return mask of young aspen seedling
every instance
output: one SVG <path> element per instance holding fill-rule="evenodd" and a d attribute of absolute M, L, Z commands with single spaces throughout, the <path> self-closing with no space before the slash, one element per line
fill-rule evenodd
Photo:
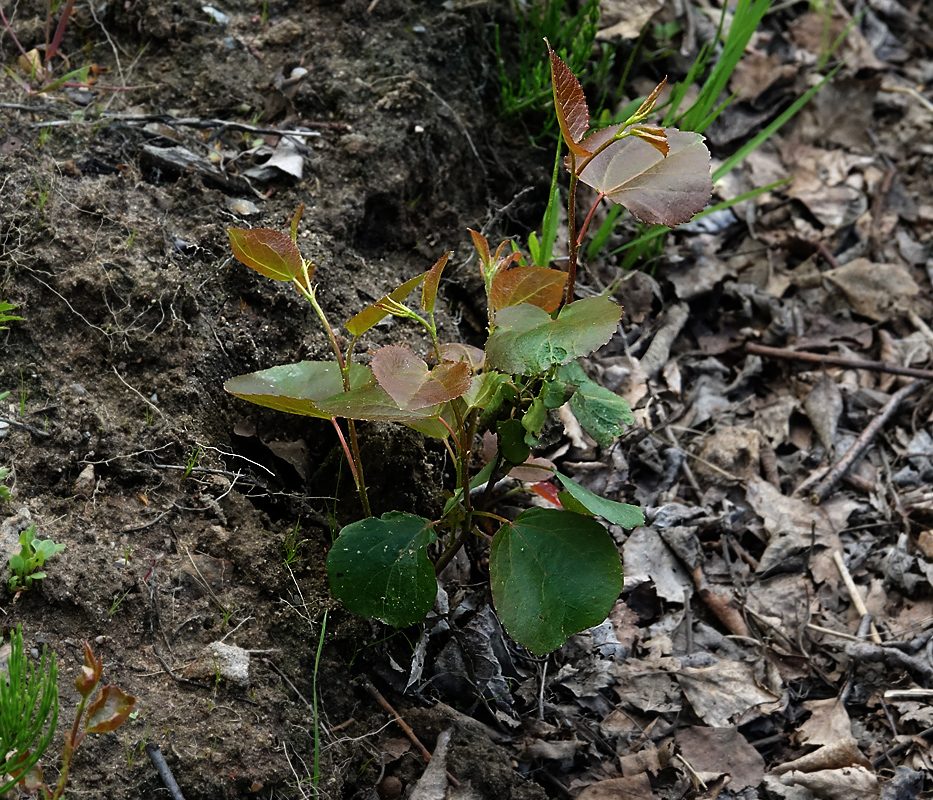
<path fill-rule="evenodd" d="M 488 539 L 490 580 L 496 610 L 508 634 L 537 655 L 559 648 L 573 634 L 602 622 L 623 588 L 619 551 L 597 516 L 629 529 L 645 522 L 640 508 L 597 496 L 549 464 L 531 458 L 550 415 L 566 404 L 594 441 L 607 448 L 633 419 L 626 401 L 591 380 L 578 361 L 606 344 L 616 332 L 622 310 L 606 293 L 576 301 L 574 292 L 579 248 L 596 205 L 604 198 L 623 205 L 642 221 L 675 225 L 686 221 L 705 206 L 711 194 L 710 158 L 700 135 L 645 124 L 663 87 L 663 82 L 626 123 L 589 134 L 589 113 L 579 81 L 555 53 L 549 51 L 554 100 L 562 138 L 568 149 L 570 258 L 567 272 L 526 264 L 506 240 L 493 252 L 484 236 L 471 230 L 487 295 L 489 334 L 484 348 L 440 341 L 434 316 L 438 287 L 450 253 L 346 322 L 349 338 L 344 351 L 311 286 L 315 267 L 301 256 L 296 243 L 301 207 L 292 218 L 289 234 L 271 229 L 228 229 L 234 257 L 267 277 L 289 282 L 309 301 L 327 336 L 335 359 L 279 366 L 231 379 L 224 388 L 241 399 L 278 410 L 331 420 L 344 449 L 366 518 L 343 527 L 326 561 L 332 593 L 351 611 L 400 627 L 421 622 L 432 607 L 437 593 L 436 577 L 472 535 Z M 456 484 L 438 521 L 390 510 L 378 518 L 371 515 L 354 420 L 396 421 L 444 441 L 456 468 Z M 424 327 L 430 339 L 432 367 L 423 355 L 393 344 L 377 349 L 367 367 L 352 358 L 361 337 L 389 314 Z M 490 486 L 519 467 L 522 480 L 555 480 L 535 488 L 556 507 L 527 509 L 510 521 L 490 511 Z M 495 434 L 496 454 L 477 474 L 472 475 L 477 435 L 485 431 Z M 593 186 L 599 194 L 579 231 L 575 214 L 578 183 Z M 440 540 L 443 544 L 434 564 L 428 556 L 428 546 Z M 405 305 L 407 298 L 420 286 L 420 304 Z M 346 419 L 347 437 L 339 422 Z"/>
<path fill-rule="evenodd" d="M 99 683 L 103 669 L 102 659 L 97 659 L 86 641 L 84 665 L 74 684 L 81 697 L 72 727 L 65 735 L 58 781 L 52 787 L 45 783 L 38 761 L 50 744 L 57 724 L 59 705 L 56 679 L 57 675 L 54 653 L 48 661 L 44 650 L 38 670 L 30 664 L 24 653 L 21 634 L 18 628 L 11 637 L 11 649 L 8 661 L 8 679 L 0 682 L 0 742 L 4 749 L 0 795 L 17 785 L 30 794 L 36 794 L 43 800 L 57 800 L 64 796 L 75 751 L 86 734 L 114 731 L 124 723 L 135 705 L 135 699 L 112 684 L 99 689 L 92 701 L 92 696 Z"/>

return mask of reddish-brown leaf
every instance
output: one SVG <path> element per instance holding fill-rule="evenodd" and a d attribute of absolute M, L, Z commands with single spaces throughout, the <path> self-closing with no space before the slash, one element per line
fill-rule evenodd
<path fill-rule="evenodd" d="M 470 234 L 482 264 L 487 265 L 490 261 L 490 252 L 487 239 L 480 233 L 468 228 Z"/>
<path fill-rule="evenodd" d="M 281 281 L 291 281 L 298 277 L 303 284 L 302 271 L 303 260 L 297 246 L 288 234 L 278 230 L 263 228 L 247 229 L 229 228 L 228 232 L 234 257 L 242 263 L 271 279 Z M 313 265 L 309 265 L 309 281 L 313 274 Z"/>
<path fill-rule="evenodd" d="M 586 157 L 592 152 L 579 143 L 589 127 L 589 113 L 584 93 L 577 78 L 556 53 L 548 45 L 554 102 L 562 137 L 570 150 L 579 157 Z"/>
<path fill-rule="evenodd" d="M 98 684 L 103 668 L 103 664 L 102 659 L 96 659 L 89 644 L 86 640 L 84 644 L 85 650 L 85 659 L 84 664 L 79 675 L 75 680 L 75 688 L 81 696 L 87 698 Z"/>
<path fill-rule="evenodd" d="M 529 266 L 519 267 L 499 272 L 493 280 L 490 295 L 490 302 L 494 310 L 525 303 L 531 304 L 551 313 L 560 306 L 568 274 L 558 270 Z"/>
<path fill-rule="evenodd" d="M 634 116 L 639 117 L 643 117 L 652 111 L 667 81 L 667 75 L 666 77 L 662 80 L 645 100 L 636 112 Z"/>
<path fill-rule="evenodd" d="M 429 371 L 425 361 L 406 348 L 395 346 L 386 346 L 376 351 L 371 362 L 371 369 L 379 384 L 401 409 L 412 411 L 444 403 L 462 395 L 471 386 L 471 370 L 468 362 L 444 363 Z"/>
<path fill-rule="evenodd" d="M 135 697 L 127 694 L 113 684 L 103 687 L 94 702 L 89 708 L 84 730 L 89 733 L 100 733 L 112 731 L 118 728 L 125 722 L 132 710 L 136 701 Z"/>
<path fill-rule="evenodd" d="M 669 128 L 663 130 L 670 148 L 665 157 L 651 144 L 635 136 L 629 136 L 614 142 L 593 158 L 580 173 L 580 180 L 626 208 L 638 219 L 647 223 L 673 226 L 687 221 L 706 206 L 712 192 L 712 181 L 710 173 L 710 155 L 700 134 Z M 594 150 L 614 136 L 622 126 L 612 126 L 587 137 L 585 142 Z"/>
<path fill-rule="evenodd" d="M 670 150 L 670 146 L 664 129 L 652 126 L 634 126 L 631 133 L 649 144 L 657 150 L 664 156 L 668 155 Z"/>
<path fill-rule="evenodd" d="M 447 263 L 452 251 L 447 251 L 435 264 L 427 274 L 422 289 L 421 308 L 429 313 L 433 312 L 435 306 L 439 285 L 441 275 Z"/>

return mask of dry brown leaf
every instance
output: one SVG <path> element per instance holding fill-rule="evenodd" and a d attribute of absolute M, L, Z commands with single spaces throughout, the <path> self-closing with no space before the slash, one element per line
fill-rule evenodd
<path fill-rule="evenodd" d="M 675 733 L 675 741 L 681 753 L 693 769 L 699 772 L 710 772 L 729 775 L 729 791 L 740 791 L 747 787 L 757 787 L 763 778 L 765 762 L 763 758 L 734 727 L 729 727 L 691 727 L 680 729 Z"/>
<path fill-rule="evenodd" d="M 630 777 L 648 772 L 655 774 L 663 767 L 667 765 L 669 758 L 669 753 L 657 749 L 654 743 L 649 740 L 643 749 L 636 753 L 620 756 L 619 763 L 623 776 Z"/>
<path fill-rule="evenodd" d="M 828 374 L 824 373 L 813 387 L 804 402 L 804 408 L 813 426 L 829 455 L 834 453 L 837 426 L 843 410 L 843 399 L 840 391 L 836 383 Z"/>
<path fill-rule="evenodd" d="M 863 767 L 848 767 L 842 769 L 822 770 L 810 773 L 798 771 L 789 772 L 781 776 L 781 781 L 784 785 L 803 787 L 824 800 L 872 800 L 880 795 L 879 779 Z"/>
<path fill-rule="evenodd" d="M 743 480 L 760 476 L 760 448 L 758 431 L 747 427 L 731 426 L 724 426 L 717 429 L 704 445 L 699 455 L 699 459 L 694 468 L 697 477 L 717 485 L 729 480 L 728 475 Z"/>
<path fill-rule="evenodd" d="M 641 774 L 635 776 L 612 779 L 598 782 L 587 787 L 577 796 L 576 800 L 657 800 L 656 796 L 652 790 L 647 775 Z"/>
<path fill-rule="evenodd" d="M 820 745 L 818 749 L 799 758 L 773 768 L 774 774 L 782 774 L 796 770 L 802 772 L 814 772 L 820 770 L 836 770 L 841 768 L 857 766 L 871 768 L 871 763 L 859 750 L 857 741 L 852 734 L 849 717 L 844 705 L 836 697 L 822 700 L 804 702 L 804 708 L 812 711 L 812 715 L 801 727 L 797 733 L 797 739 L 802 744 Z"/>
<path fill-rule="evenodd" d="M 912 305 L 911 299 L 919 294 L 920 288 L 906 269 L 896 264 L 874 263 L 865 258 L 858 258 L 843 266 L 824 273 L 824 277 L 841 290 L 855 312 L 876 321 L 882 321 L 908 312 Z"/>
<path fill-rule="evenodd" d="M 754 666 L 743 662 L 721 661 L 711 666 L 700 668 L 683 667 L 676 675 L 682 689 L 698 717 L 712 727 L 728 727 L 731 723 L 740 724 L 777 710 L 783 706 L 780 698 L 758 686 L 755 680 Z"/>

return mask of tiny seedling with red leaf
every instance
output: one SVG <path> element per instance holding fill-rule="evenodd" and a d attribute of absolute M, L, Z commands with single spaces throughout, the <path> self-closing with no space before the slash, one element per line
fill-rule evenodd
<path fill-rule="evenodd" d="M 574 212 L 579 182 L 597 189 L 596 205 L 604 199 L 622 204 L 641 220 L 674 225 L 688 220 L 705 205 L 711 194 L 709 155 L 700 136 L 646 123 L 663 88 L 663 82 L 625 124 L 590 133 L 587 104 L 577 78 L 556 54 L 549 52 L 554 98 L 562 138 L 568 149 L 570 267 L 565 271 L 531 264 L 506 240 L 493 251 L 483 234 L 470 230 L 487 298 L 489 332 L 484 348 L 440 340 L 435 315 L 440 284 L 451 253 L 346 321 L 349 342 L 344 350 L 316 297 L 313 265 L 302 257 L 296 244 L 301 208 L 292 218 L 288 234 L 273 229 L 229 230 L 235 258 L 272 280 L 289 281 L 311 304 L 329 339 L 334 360 L 284 365 L 228 380 L 226 390 L 250 402 L 287 412 L 329 419 L 337 431 L 358 490 L 365 518 L 343 527 L 327 558 L 332 593 L 351 611 L 400 627 L 420 623 L 435 604 L 436 577 L 472 535 L 489 539 L 490 582 L 497 611 L 510 636 L 536 654 L 560 648 L 570 635 L 603 622 L 622 588 L 619 550 L 597 517 L 629 529 L 645 522 L 639 508 L 597 496 L 534 455 L 549 419 L 565 404 L 596 443 L 607 448 L 633 419 L 626 401 L 593 381 L 578 361 L 609 342 L 617 330 L 622 311 L 607 293 L 574 301 L 577 256 L 592 210 L 578 232 Z M 354 420 L 395 421 L 442 440 L 457 471 L 440 520 L 389 510 L 377 518 L 371 513 Z M 376 348 L 367 366 L 353 359 L 361 338 L 388 315 L 420 325 L 430 337 L 430 353 L 393 345 Z M 496 482 L 510 474 L 534 484 L 533 492 L 557 503 L 552 508 L 529 508 L 510 521 L 493 512 Z M 495 443 L 487 464 L 474 475 L 474 460 L 482 432 Z M 440 556 L 432 563 L 426 548 L 441 541 Z M 558 482 L 545 489 L 540 482 L 549 475 Z M 421 286 L 417 305 L 409 298 Z"/>
<path fill-rule="evenodd" d="M 136 698 L 127 694 L 114 685 L 106 685 L 97 691 L 96 697 L 92 697 L 99 684 L 103 670 L 103 661 L 95 656 L 89 644 L 84 642 L 84 665 L 73 683 L 81 698 L 76 711 L 72 728 L 66 733 L 61 758 L 61 767 L 58 780 L 52 788 L 44 781 L 42 770 L 33 754 L 26 750 L 17 756 L 19 768 L 13 767 L 8 772 L 19 786 L 30 794 L 38 794 L 42 800 L 57 800 L 64 796 L 69 778 L 75 751 L 86 735 L 90 733 L 104 733 L 114 731 L 126 722 L 135 705 Z M 57 718 L 57 692 L 55 698 Z"/>

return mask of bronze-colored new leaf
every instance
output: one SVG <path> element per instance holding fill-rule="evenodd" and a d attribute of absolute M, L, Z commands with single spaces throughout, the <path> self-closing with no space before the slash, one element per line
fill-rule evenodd
<path fill-rule="evenodd" d="M 442 363 L 429 371 L 427 363 L 407 348 L 387 345 L 376 352 L 371 360 L 371 369 L 379 384 L 401 409 L 412 411 L 445 403 L 461 395 L 470 388 L 472 371 L 468 362 Z"/>
<path fill-rule="evenodd" d="M 438 260 L 427 274 L 422 287 L 421 308 L 429 313 L 433 312 L 439 287 L 440 278 L 444 268 L 448 261 L 452 251 L 448 251 Z"/>
<path fill-rule="evenodd" d="M 568 277 L 567 273 L 559 270 L 529 266 L 519 266 L 498 273 L 493 280 L 490 295 L 490 302 L 494 311 L 507 307 L 527 303 L 541 308 L 549 313 L 556 311 L 560 305 Z"/>
<path fill-rule="evenodd" d="M 121 726 L 126 720 L 132 711 L 136 701 L 135 697 L 127 694 L 113 684 L 103 687 L 94 702 L 89 708 L 85 727 L 85 731 L 89 733 L 101 733 L 113 731 Z"/>
<path fill-rule="evenodd" d="M 381 303 L 390 299 L 401 303 L 429 274 L 426 272 L 412 278 L 375 303 L 367 307 L 350 319 L 346 324 L 347 329 L 353 336 L 359 336 L 369 330 L 385 318 L 390 313 L 379 307 Z"/>
<path fill-rule="evenodd" d="M 633 135 L 615 141 L 592 159 L 580 172 L 579 179 L 630 211 L 635 217 L 646 223 L 674 226 L 688 221 L 706 206 L 712 194 L 712 181 L 710 171 L 710 155 L 700 134 L 668 128 L 662 129 L 670 149 L 665 156 L 651 143 Z M 614 137 L 623 126 L 611 126 L 593 134 L 584 141 L 594 150 Z"/>
<path fill-rule="evenodd" d="M 552 51 L 548 42 L 554 104 L 562 137 L 568 147 L 576 156 L 584 158 L 593 152 L 580 143 L 589 128 L 589 112 L 584 93 L 578 79 L 557 54 Z"/>
<path fill-rule="evenodd" d="M 86 640 L 84 644 L 85 650 L 85 661 L 80 674 L 75 680 L 75 688 L 81 696 L 87 698 L 97 685 L 100 679 L 103 668 L 103 664 L 102 659 L 97 659 L 94 654 L 88 642 Z"/>
<path fill-rule="evenodd" d="M 649 144 L 657 150 L 664 156 L 668 155 L 670 151 L 670 146 L 667 139 L 667 135 L 663 128 L 652 126 L 636 126 L 632 128 L 632 134 Z"/>
<path fill-rule="evenodd" d="M 245 229 L 229 228 L 228 232 L 234 257 L 242 263 L 268 278 L 279 281 L 291 281 L 298 278 L 303 285 L 303 259 L 296 244 L 289 235 L 281 231 L 265 228 Z M 314 266 L 309 264 L 308 274 L 309 282 L 313 274 Z M 306 284 L 305 289 L 311 289 Z"/>
<path fill-rule="evenodd" d="M 634 116 L 639 118 L 643 118 L 649 114 L 653 109 L 667 81 L 667 76 L 659 83 L 637 110 Z"/>

